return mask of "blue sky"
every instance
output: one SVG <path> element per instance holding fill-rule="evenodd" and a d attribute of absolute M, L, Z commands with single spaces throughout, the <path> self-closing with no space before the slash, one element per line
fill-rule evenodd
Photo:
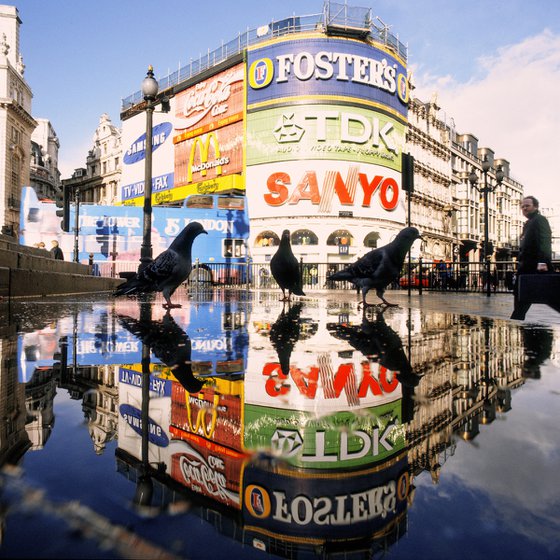
<path fill-rule="evenodd" d="M 556 0 L 404 0 L 354 0 L 349 5 L 372 8 L 373 15 L 382 19 L 409 49 L 409 64 L 417 89 L 412 93 L 427 102 L 436 91 L 439 104 L 455 122 L 459 132 L 473 132 L 483 145 L 493 148 L 498 156 L 510 160 L 512 175 L 526 186 L 526 192 L 541 197 L 541 205 L 552 205 L 560 201 L 559 182 L 554 169 L 559 152 L 558 134 L 560 119 L 556 99 L 560 84 L 560 3 Z M 278 2 L 250 0 L 199 2 L 188 0 L 94 0 L 21 0 L 15 2 L 22 20 L 20 46 L 26 67 L 25 78 L 33 91 L 32 116 L 50 119 L 61 142 L 59 163 L 63 178 L 69 177 L 73 169 L 83 165 L 101 114 L 108 113 L 114 123 L 120 125 L 121 100 L 139 89 L 148 64 L 154 65 L 156 77 L 162 77 L 203 53 L 235 38 L 239 33 L 288 16 L 321 13 L 323 0 L 285 0 Z"/>

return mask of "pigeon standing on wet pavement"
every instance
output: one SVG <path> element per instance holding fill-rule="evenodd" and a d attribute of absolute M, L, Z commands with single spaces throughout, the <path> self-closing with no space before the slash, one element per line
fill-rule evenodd
<path fill-rule="evenodd" d="M 173 375 L 185 389 L 188 393 L 196 393 L 203 387 L 204 382 L 194 376 L 192 369 L 191 354 L 191 340 L 187 334 L 175 321 L 168 311 L 161 321 L 143 320 L 137 320 L 129 316 L 119 315 L 118 320 L 121 326 L 136 336 L 144 344 L 148 345 L 155 356 L 171 369 Z"/>
<path fill-rule="evenodd" d="M 187 279 L 192 269 L 192 244 L 198 235 L 207 233 L 201 224 L 197 222 L 190 222 L 175 239 L 169 247 L 143 269 L 117 288 L 113 295 L 117 296 L 156 292 L 161 292 L 166 302 L 163 307 L 168 309 L 182 306 L 179 304 L 172 304 L 171 297 L 179 285 Z"/>
<path fill-rule="evenodd" d="M 293 348 L 299 339 L 300 331 L 300 316 L 303 303 L 298 302 L 288 308 L 288 310 L 283 309 L 274 324 L 271 326 L 269 335 L 271 342 L 277 353 L 282 373 L 286 376 L 289 376 L 290 366 L 290 359 Z"/>
<path fill-rule="evenodd" d="M 386 306 L 396 306 L 387 301 L 383 296 L 387 286 L 399 278 L 407 254 L 416 239 L 422 239 L 418 230 L 413 227 L 407 227 L 400 231 L 392 242 L 382 247 L 374 249 L 344 269 L 329 276 L 326 280 L 337 281 L 350 281 L 362 292 L 362 303 L 365 309 L 373 304 L 366 304 L 366 295 L 370 289 L 375 289 L 377 295 Z"/>
<path fill-rule="evenodd" d="M 306 296 L 302 289 L 302 272 L 299 264 L 291 249 L 289 230 L 284 230 L 281 239 L 280 244 L 277 251 L 270 261 L 270 267 L 272 275 L 282 290 L 283 296 L 282 301 L 290 301 L 292 294 L 302 296 Z M 287 291 L 288 293 L 287 298 L 285 292 Z"/>

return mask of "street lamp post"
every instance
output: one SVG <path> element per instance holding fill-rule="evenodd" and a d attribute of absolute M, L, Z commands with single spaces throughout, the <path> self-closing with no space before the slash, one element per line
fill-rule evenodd
<path fill-rule="evenodd" d="M 492 165 L 488 160 L 487 155 L 482 162 L 482 170 L 484 177 L 484 186 L 479 189 L 477 175 L 473 166 L 469 177 L 469 181 L 474 188 L 483 193 L 484 217 L 484 228 L 483 257 L 483 261 L 485 269 L 486 291 L 487 298 L 491 296 L 490 275 L 490 260 L 491 256 L 488 252 L 489 244 L 489 220 L 488 197 L 488 192 L 493 192 L 500 185 L 503 180 L 504 176 L 501 166 L 498 166 L 495 176 L 496 182 L 495 186 L 490 186 L 488 182 L 488 173 Z"/>
<path fill-rule="evenodd" d="M 74 192 L 75 215 L 74 232 L 74 260 L 77 264 L 79 261 L 79 216 L 80 194 L 80 189 L 76 185 Z"/>
<path fill-rule="evenodd" d="M 146 129 L 145 152 L 144 206 L 143 209 L 143 238 L 141 246 L 139 272 L 149 265 L 152 260 L 151 229 L 152 221 L 152 147 L 153 115 L 156 97 L 158 92 L 158 82 L 154 77 L 153 68 L 150 64 L 147 74 L 142 83 L 142 91 L 143 97 L 146 102 Z"/>

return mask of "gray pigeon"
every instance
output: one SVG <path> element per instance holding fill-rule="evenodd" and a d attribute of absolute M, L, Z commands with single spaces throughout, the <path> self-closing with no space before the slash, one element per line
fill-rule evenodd
<path fill-rule="evenodd" d="M 270 261 L 270 267 L 272 275 L 282 290 L 283 296 L 282 301 L 290 301 L 290 297 L 292 293 L 300 296 L 306 296 L 302 289 L 302 273 L 298 262 L 292 251 L 290 241 L 290 231 L 284 229 L 278 249 Z M 285 295 L 285 291 L 288 291 L 288 296 Z"/>
<path fill-rule="evenodd" d="M 337 281 L 350 281 L 362 292 L 362 303 L 365 308 L 371 306 L 366 303 L 366 295 L 370 289 L 375 289 L 377 295 L 385 305 L 392 306 L 396 305 L 388 302 L 383 296 L 387 286 L 399 278 L 405 258 L 415 240 L 421 238 L 419 231 L 413 227 L 407 227 L 400 231 L 392 242 L 382 247 L 374 249 L 344 269 L 329 276 L 326 280 Z"/>
<path fill-rule="evenodd" d="M 163 307 L 168 309 L 182 306 L 179 304 L 172 304 L 170 298 L 180 284 L 188 278 L 192 268 L 192 245 L 195 238 L 202 233 L 207 233 L 199 222 L 190 222 L 174 240 L 169 247 L 147 266 L 117 288 L 114 294 L 116 296 L 155 292 L 161 292 L 166 301 Z"/>

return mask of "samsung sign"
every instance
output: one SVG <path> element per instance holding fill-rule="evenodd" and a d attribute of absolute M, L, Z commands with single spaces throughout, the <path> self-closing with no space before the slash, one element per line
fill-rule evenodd
<path fill-rule="evenodd" d="M 134 141 L 132 143 L 124 156 L 123 160 L 125 164 L 130 165 L 142 160 L 145 158 L 146 137 L 146 133 L 144 133 Z M 152 153 L 156 151 L 171 135 L 173 127 L 170 122 L 164 122 L 153 127 L 152 138 Z"/>

